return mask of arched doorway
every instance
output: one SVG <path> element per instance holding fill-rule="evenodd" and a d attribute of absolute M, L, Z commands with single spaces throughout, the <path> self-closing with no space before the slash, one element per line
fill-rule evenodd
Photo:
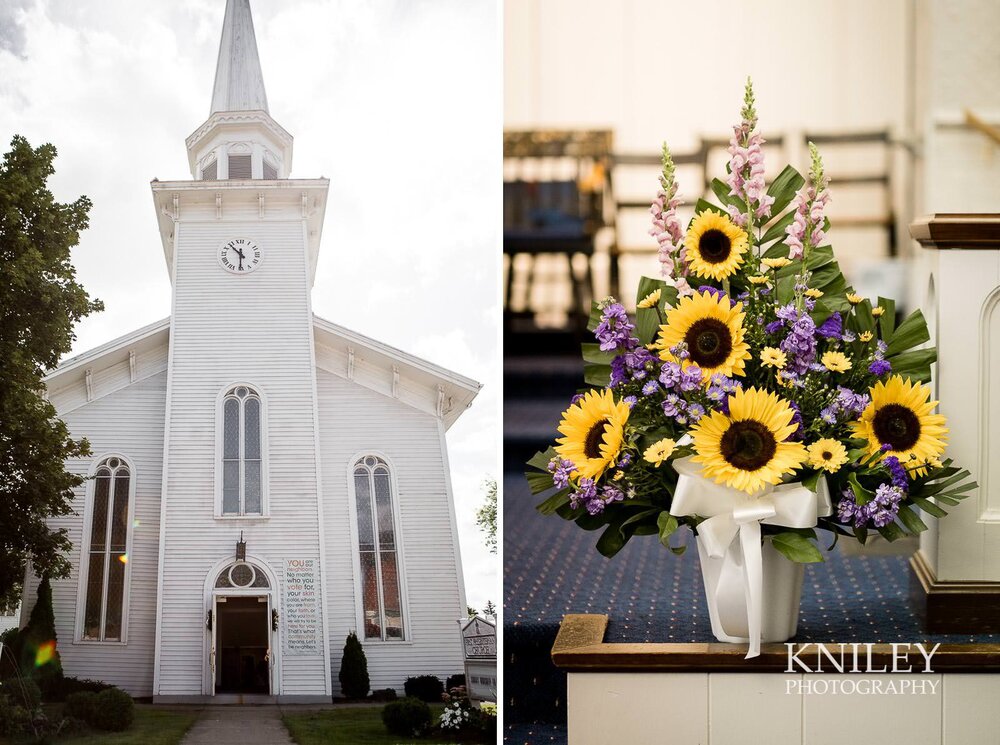
<path fill-rule="evenodd" d="M 276 586 L 273 574 L 260 562 L 248 557 L 248 560 L 229 561 L 213 569 L 208 600 L 209 606 L 207 628 L 209 632 L 208 694 L 263 695 L 277 695 L 277 619 Z"/>

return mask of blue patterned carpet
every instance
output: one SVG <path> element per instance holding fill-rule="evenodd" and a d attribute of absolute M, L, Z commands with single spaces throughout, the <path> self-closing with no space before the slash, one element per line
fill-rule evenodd
<path fill-rule="evenodd" d="M 550 663 L 549 652 L 564 613 L 602 613 L 610 616 L 606 640 L 625 642 L 713 642 L 704 597 L 697 554 L 692 542 L 684 556 L 676 557 L 661 547 L 655 536 L 633 538 L 620 554 L 608 561 L 593 549 L 599 533 L 588 533 L 557 517 L 543 517 L 534 511 L 535 500 L 520 473 L 508 473 L 504 480 L 504 573 L 505 703 L 506 741 L 512 743 L 562 742 L 562 729 L 551 725 L 564 723 L 565 676 Z M 838 549 L 828 554 L 826 563 L 807 566 L 796 642 L 914 642 L 928 639 L 943 642 L 997 641 L 1000 635 L 965 636 L 925 634 L 909 596 L 909 569 L 905 556 L 846 556 Z"/>

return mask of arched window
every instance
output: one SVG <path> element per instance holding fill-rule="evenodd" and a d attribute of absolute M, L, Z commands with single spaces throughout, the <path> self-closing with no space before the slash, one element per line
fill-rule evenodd
<path fill-rule="evenodd" d="M 245 385 L 237 385 L 227 392 L 222 403 L 222 503 L 221 510 L 223 515 L 261 515 L 263 510 L 262 415 L 262 401 L 257 391 Z"/>
<path fill-rule="evenodd" d="M 94 474 L 90 518 L 88 555 L 86 565 L 86 593 L 82 637 L 87 640 L 122 641 L 125 577 L 128 559 L 127 551 L 132 473 L 124 460 L 118 457 L 108 457 L 100 463 Z"/>
<path fill-rule="evenodd" d="M 393 501 L 393 494 L 390 469 L 384 460 L 375 456 L 366 456 L 357 462 L 353 470 L 360 556 L 361 588 L 363 603 L 364 638 L 376 640 L 402 640 L 404 636 L 403 616 Z"/>

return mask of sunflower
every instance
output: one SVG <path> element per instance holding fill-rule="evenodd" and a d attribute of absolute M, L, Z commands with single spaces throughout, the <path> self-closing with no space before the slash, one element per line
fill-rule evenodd
<path fill-rule="evenodd" d="M 761 351 L 760 358 L 761 362 L 766 366 L 782 369 L 787 365 L 787 356 L 785 352 L 777 348 L 771 347 L 766 347 Z"/>
<path fill-rule="evenodd" d="M 751 388 L 737 391 L 729 398 L 729 416 L 716 411 L 702 418 L 691 430 L 696 453 L 692 461 L 703 464 L 703 473 L 717 482 L 753 495 L 767 485 L 780 483 L 784 474 L 791 473 L 802 464 L 807 455 L 804 445 L 787 440 L 799 428 L 792 420 L 795 413 L 788 402 L 771 392 Z"/>
<path fill-rule="evenodd" d="M 872 309 L 872 316 L 877 318 L 882 316 L 885 312 L 885 308 L 881 306 L 877 306 Z"/>
<path fill-rule="evenodd" d="M 766 266 L 772 269 L 779 269 L 789 265 L 792 263 L 790 259 L 783 257 L 776 257 L 774 258 L 768 258 L 762 259 L 762 263 Z"/>
<path fill-rule="evenodd" d="M 828 351 L 822 355 L 821 361 L 824 367 L 829 370 L 835 372 L 845 372 L 851 369 L 851 362 L 849 358 L 841 352 L 833 351 Z"/>
<path fill-rule="evenodd" d="M 939 402 L 930 400 L 931 391 L 929 387 L 895 375 L 884 382 L 878 382 L 870 391 L 871 401 L 862 413 L 859 421 L 852 423 L 855 435 L 868 441 L 869 456 L 882 452 L 895 456 L 904 463 L 912 459 L 925 464 L 936 460 L 945 450 L 948 431 L 944 415 L 930 413 Z M 911 472 L 917 476 L 922 475 L 926 469 L 919 468 Z"/>
<path fill-rule="evenodd" d="M 804 295 L 811 298 L 816 299 L 820 298 L 825 294 L 821 290 L 814 288 L 810 288 L 805 290 Z"/>
<path fill-rule="evenodd" d="M 612 391 L 605 389 L 601 391 L 590 391 L 564 412 L 558 430 L 564 437 L 557 439 L 555 450 L 560 456 L 573 462 L 580 478 L 598 478 L 606 469 L 614 464 L 622 448 L 624 426 L 631 410 L 626 402 L 615 402 Z"/>
<path fill-rule="evenodd" d="M 661 295 L 661 289 L 659 288 L 650 293 L 637 303 L 637 308 L 647 309 L 656 307 L 659 302 Z"/>
<path fill-rule="evenodd" d="M 807 449 L 810 465 L 819 470 L 824 470 L 830 473 L 835 473 L 847 462 L 848 458 L 846 449 L 842 443 L 835 439 L 823 438 L 809 445 Z"/>
<path fill-rule="evenodd" d="M 860 342 L 866 343 L 870 342 L 873 337 L 873 333 L 870 331 L 866 331 L 859 334 L 858 338 Z"/>
<path fill-rule="evenodd" d="M 714 373 L 720 373 L 728 377 L 744 374 L 744 361 L 751 358 L 748 344 L 744 341 L 745 331 L 743 325 L 744 315 L 741 302 L 733 306 L 726 296 L 717 297 L 707 290 L 681 299 L 678 305 L 667 312 L 665 325 L 661 325 L 657 342 L 660 351 L 660 358 L 665 361 L 677 361 L 670 350 L 683 341 L 686 345 L 689 356 L 684 362 L 684 367 L 694 364 L 701 368 L 704 380 L 708 381 Z"/>
<path fill-rule="evenodd" d="M 721 280 L 733 274 L 743 262 L 748 243 L 746 232 L 735 224 L 726 216 L 711 210 L 705 210 L 694 218 L 685 237 L 689 267 L 694 274 L 706 278 Z"/>
<path fill-rule="evenodd" d="M 667 459 L 671 456 L 676 446 L 676 442 L 670 438 L 664 438 L 653 444 L 645 450 L 643 456 L 646 461 L 652 463 L 658 467 Z"/>
<path fill-rule="evenodd" d="M 768 277 L 761 275 L 754 275 L 747 278 L 749 282 L 755 285 L 763 285 L 769 282 Z"/>
<path fill-rule="evenodd" d="M 845 298 L 853 305 L 857 305 L 864 301 L 864 297 L 854 293 L 848 293 Z"/>

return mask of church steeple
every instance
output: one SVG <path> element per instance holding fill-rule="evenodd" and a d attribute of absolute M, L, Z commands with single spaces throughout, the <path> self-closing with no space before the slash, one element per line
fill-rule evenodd
<path fill-rule="evenodd" d="M 276 180 L 289 178 L 292 155 L 292 137 L 270 116 L 252 20 L 249 0 L 227 0 L 216 71 L 209 119 L 186 140 L 192 177 L 197 180 L 219 181 Z"/>
<path fill-rule="evenodd" d="M 210 113 L 234 111 L 268 110 L 268 106 L 250 9 L 249 0 L 227 0 L 225 15 L 220 45 Z"/>

